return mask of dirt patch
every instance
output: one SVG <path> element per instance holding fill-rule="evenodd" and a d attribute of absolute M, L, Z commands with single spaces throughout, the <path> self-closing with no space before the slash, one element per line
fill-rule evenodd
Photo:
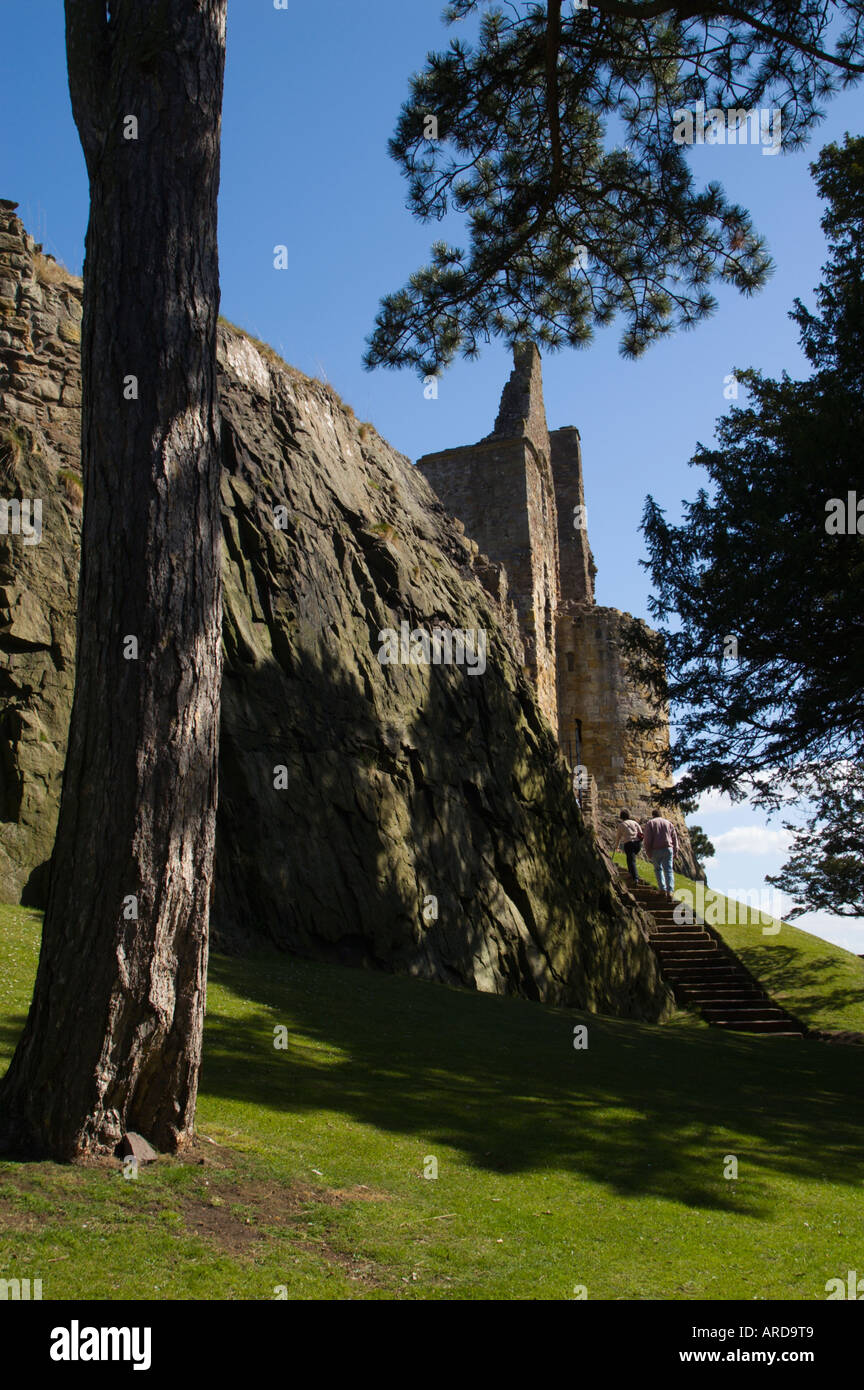
<path fill-rule="evenodd" d="M 173 1161 L 186 1165 L 193 1165 L 220 1168 L 235 1168 L 244 1161 L 242 1155 L 229 1147 L 203 1135 L 197 1133 L 173 1157 Z"/>
<path fill-rule="evenodd" d="M 232 1216 L 232 1208 L 242 1208 L 242 1215 L 233 1211 L 233 1220 L 253 1229 L 280 1227 L 295 1229 L 299 1219 L 309 1206 L 339 1207 L 351 1201 L 376 1201 L 389 1200 L 389 1194 L 375 1192 L 369 1188 L 335 1189 L 318 1188 L 300 1181 L 287 1185 L 252 1179 L 245 1181 L 213 1184 L 212 1192 L 195 1198 L 184 1196 L 179 1205 L 196 1212 L 216 1213 L 217 1219 L 213 1224 L 215 1229 L 225 1225 L 225 1216 Z"/>
<path fill-rule="evenodd" d="M 824 1030 L 810 1030 L 808 1036 L 817 1040 L 834 1044 L 864 1046 L 864 1033 L 854 1031 Z"/>
<path fill-rule="evenodd" d="M 197 1134 L 175 1153 L 160 1153 L 156 1161 L 161 1165 L 184 1166 L 201 1166 L 221 1168 L 236 1168 L 242 1161 L 242 1156 L 228 1147 Z M 118 1170 L 123 1168 L 123 1158 L 96 1154 L 84 1154 L 74 1159 L 71 1166 L 89 1169 Z"/>
<path fill-rule="evenodd" d="M 286 1186 L 271 1182 L 251 1179 L 243 1182 L 228 1184 L 219 1189 L 220 1195 L 225 1195 L 231 1202 L 248 1204 L 259 1210 L 269 1212 L 271 1221 L 283 1214 L 289 1219 L 294 1216 L 306 1205 L 321 1205 L 338 1207 L 352 1201 L 390 1201 L 390 1194 L 374 1190 L 365 1185 L 356 1186 L 348 1189 L 338 1189 L 318 1187 L 299 1180 Z"/>
<path fill-rule="evenodd" d="M 268 1179 L 242 1175 L 247 1162 L 242 1154 L 199 1135 L 177 1155 L 163 1155 L 140 1171 L 145 1184 L 137 1214 L 143 1221 L 156 1220 L 165 1209 L 178 1213 L 184 1235 L 198 1237 L 212 1249 L 238 1259 L 256 1259 L 281 1241 L 338 1268 L 368 1288 L 382 1286 L 375 1264 L 339 1250 L 324 1236 L 308 1232 L 305 1222 L 315 1208 L 337 1209 L 351 1202 L 391 1201 L 391 1195 L 362 1184 L 349 1188 L 318 1187 L 300 1180 L 284 1184 Z M 51 1163 L 27 1165 L 27 1171 L 16 1171 L 13 1181 L 0 1182 L 0 1232 L 32 1233 L 44 1224 L 44 1218 L 19 1206 L 16 1201 L 30 1192 L 53 1200 L 62 1219 L 63 1197 L 85 1198 L 86 1193 L 74 1179 L 74 1169 L 99 1170 L 115 1183 L 123 1167 L 122 1159 L 87 1157 L 63 1168 Z M 157 1182 L 147 1193 L 145 1176 L 181 1166 L 199 1172 L 201 1180 L 170 1190 Z M 114 1212 L 100 1206 L 100 1219 L 112 1226 Z"/>
<path fill-rule="evenodd" d="M 188 1233 L 197 1235 L 218 1247 L 220 1251 L 236 1257 L 251 1256 L 280 1238 L 289 1240 L 293 1246 L 338 1266 L 352 1278 L 371 1287 L 381 1285 L 372 1262 L 362 1261 L 337 1249 L 325 1239 L 311 1240 L 298 1229 L 301 1218 L 311 1206 L 339 1207 L 350 1201 L 389 1200 L 388 1194 L 378 1193 L 364 1186 L 350 1189 L 325 1189 L 298 1182 L 287 1186 L 258 1180 L 214 1184 L 212 1192 L 205 1196 L 184 1196 L 176 1202 Z"/>
<path fill-rule="evenodd" d="M 251 1255 L 253 1246 L 265 1244 L 270 1238 L 255 1225 L 249 1217 L 242 1217 L 232 1211 L 223 1197 L 214 1195 L 210 1200 L 185 1197 L 174 1204 L 182 1218 L 186 1233 L 196 1235 L 217 1246 L 221 1252 L 234 1256 Z"/>
<path fill-rule="evenodd" d="M 16 1206 L 4 1194 L 0 1194 L 0 1234 L 12 1233 L 21 1234 L 29 1234 L 34 1232 L 44 1225 L 44 1217 Z"/>

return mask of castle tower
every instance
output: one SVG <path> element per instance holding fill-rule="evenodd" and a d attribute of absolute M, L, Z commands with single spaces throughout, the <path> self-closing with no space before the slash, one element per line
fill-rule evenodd
<path fill-rule="evenodd" d="M 551 461 L 551 448 L 543 401 L 540 354 L 532 343 L 514 349 L 514 369 L 504 389 L 494 431 L 477 444 L 426 455 L 416 463 L 448 510 L 463 522 L 468 535 L 478 543 L 481 550 L 506 569 L 511 596 L 516 606 L 526 652 L 526 667 L 548 721 L 556 733 L 558 725 L 555 647 L 555 629 L 558 599 L 558 529 Z"/>
<path fill-rule="evenodd" d="M 558 519 L 560 582 L 559 608 L 581 603 L 594 604 L 594 583 L 596 568 L 589 546 L 579 430 L 574 427 L 564 427 L 550 433 L 551 461 Z"/>
<path fill-rule="evenodd" d="M 659 727 L 651 729 L 634 727 L 633 720 L 656 719 L 658 712 L 654 700 L 631 677 L 626 652 L 628 629 L 640 621 L 616 609 L 585 603 L 560 612 L 557 627 L 559 718 L 559 743 L 572 767 L 583 769 L 583 776 L 596 790 L 594 817 L 597 836 L 611 850 L 620 809 L 627 808 L 640 822 L 648 818 L 669 778 L 664 769 L 664 757 L 669 748 L 668 717 L 664 709 Z M 674 807 L 663 812 L 678 829 L 681 851 L 680 868 L 690 877 L 699 876 L 683 817 Z"/>
<path fill-rule="evenodd" d="M 526 648 L 526 668 L 568 763 L 583 774 L 579 799 L 601 842 L 611 849 L 620 808 L 626 807 L 641 820 L 647 819 L 668 777 L 662 762 L 669 743 L 665 710 L 659 729 L 643 730 L 632 721 L 657 716 L 656 706 L 630 675 L 626 652 L 627 631 L 636 620 L 628 614 L 596 605 L 594 590 L 596 568 L 589 545 L 579 430 L 571 426 L 548 432 L 543 400 L 540 355 L 533 343 L 514 349 L 514 369 L 504 389 L 494 431 L 478 444 L 426 455 L 417 464 L 445 506 L 491 559 L 505 567 Z M 696 877 L 697 869 L 682 815 L 668 811 L 680 834 L 683 872 Z"/>

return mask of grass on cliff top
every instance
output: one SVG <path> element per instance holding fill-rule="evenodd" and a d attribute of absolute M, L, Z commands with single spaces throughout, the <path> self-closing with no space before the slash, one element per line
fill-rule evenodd
<path fill-rule="evenodd" d="M 165 1158 L 126 1181 L 117 1162 L 66 1167 L 48 1163 L 0 1162 L 0 1277 L 42 1279 L 44 1299 L 572 1299 L 582 1287 L 590 1299 L 823 1299 L 826 1281 L 860 1267 L 864 1226 L 860 1051 L 851 1047 L 727 1034 L 678 1020 L 673 1028 L 634 1023 L 269 954 L 241 960 L 215 956 L 211 963 L 198 1145 L 188 1162 Z M 39 914 L 0 907 L 0 1068 L 11 1053 L 26 1012 L 38 950 Z M 573 1031 L 587 1023 L 588 1048 L 574 1050 Z M 723 1178 L 731 1155 L 738 1159 L 738 1179 Z M 274 1030 L 284 1025 L 286 1048 L 274 1048 Z"/>
<path fill-rule="evenodd" d="M 758 911 L 707 888 L 706 906 L 713 906 L 708 921 L 777 1002 L 809 1027 L 831 1031 L 864 1031 L 864 960 L 841 947 L 785 922 L 762 916 Z M 676 896 L 699 887 L 682 875 L 675 874 Z M 657 886 L 652 866 L 640 859 L 639 864 L 640 879 Z M 614 855 L 615 862 L 624 865 L 624 855 Z M 694 906 L 700 913 L 698 898 Z"/>
<path fill-rule="evenodd" d="M 352 419 L 355 415 L 353 408 L 347 404 L 331 384 L 316 377 L 311 377 L 285 361 L 273 347 L 220 314 L 218 322 L 238 335 L 247 339 L 268 362 L 285 372 L 291 377 L 306 384 L 319 387 Z M 360 427 L 366 432 L 373 427 L 366 423 Z"/>
<path fill-rule="evenodd" d="M 37 252 L 34 257 L 34 265 L 36 278 L 39 283 L 45 285 L 81 285 L 83 280 L 72 272 L 60 261 L 49 254 Z"/>

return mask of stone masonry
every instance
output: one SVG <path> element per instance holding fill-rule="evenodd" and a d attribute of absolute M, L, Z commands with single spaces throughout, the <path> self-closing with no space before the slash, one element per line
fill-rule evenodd
<path fill-rule="evenodd" d="M 550 437 L 546 424 L 539 353 L 533 346 L 516 349 L 514 370 L 504 390 L 494 431 L 480 443 L 424 456 L 417 465 L 450 511 L 465 524 L 467 531 L 485 553 L 505 567 L 523 635 L 526 668 L 552 729 L 558 729 L 555 644 L 555 615 L 558 605 L 559 568 L 557 527 Z"/>
<path fill-rule="evenodd" d="M 540 355 L 533 344 L 515 348 L 514 370 L 504 390 L 494 432 L 480 443 L 425 456 L 417 464 L 444 503 L 491 559 L 504 565 L 525 638 L 526 669 L 575 778 L 582 810 L 606 848 L 612 847 L 619 810 L 626 807 L 642 822 L 649 817 L 658 793 L 670 783 L 662 761 L 669 744 L 667 716 L 663 710 L 661 728 L 645 731 L 633 722 L 659 715 L 650 695 L 632 679 L 624 653 L 625 632 L 637 620 L 617 610 L 596 605 L 594 594 L 595 567 L 588 538 L 580 439 L 574 426 L 548 432 L 543 401 Z M 682 815 L 669 810 L 681 838 L 680 868 L 691 876 L 699 875 Z"/>
<path fill-rule="evenodd" d="M 15 203 L 0 199 L 0 495 L 4 512 L 0 526 L 0 888 L 3 896 L 32 903 L 42 897 L 54 835 L 74 677 L 74 649 L 78 551 L 81 519 L 80 448 L 80 345 L 82 310 L 82 283 L 44 254 L 15 215 Z M 42 534 L 40 543 L 28 544 L 9 509 L 13 500 L 32 514 L 38 502 Z"/>
<path fill-rule="evenodd" d="M 231 325 L 220 322 L 217 349 L 222 436 L 223 679 L 216 862 L 211 919 L 214 946 L 235 951 L 275 948 L 328 961 L 371 966 L 464 987 L 645 1019 L 662 1018 L 672 1003 L 647 937 L 649 920 L 625 893 L 578 809 L 549 721 L 525 672 L 526 656 L 504 572 L 446 511 L 422 474 L 322 384 L 305 377 Z M 73 691 L 82 505 L 79 365 L 83 283 L 42 253 L 6 201 L 0 206 L 0 900 L 45 906 Z M 518 374 L 494 449 L 508 458 L 508 434 L 526 422 L 534 440 L 523 510 L 537 512 L 534 536 L 524 527 L 531 602 L 543 613 L 541 665 L 547 709 L 555 700 L 556 511 L 537 392 L 523 401 Z M 423 629 L 484 630 L 491 658 L 482 680 L 454 665 L 382 664 L 381 635 L 404 624 Z M 26 501 L 42 503 L 39 542 L 19 522 Z"/>
<path fill-rule="evenodd" d="M 558 614 L 559 710 L 561 732 L 571 731 L 564 750 L 571 762 L 584 768 L 596 785 L 596 802 L 593 815 L 598 834 L 608 848 L 614 841 L 614 826 L 623 807 L 644 823 L 654 807 L 657 792 L 669 784 L 663 772 L 663 760 L 670 741 L 665 716 L 659 729 L 637 729 L 631 721 L 656 717 L 657 711 L 651 697 L 632 680 L 623 648 L 627 627 L 639 621 L 613 608 L 584 604 Z M 676 824 L 681 842 L 680 869 L 692 877 L 702 876 L 694 860 L 686 826 L 680 812 L 667 808 L 663 813 Z"/>

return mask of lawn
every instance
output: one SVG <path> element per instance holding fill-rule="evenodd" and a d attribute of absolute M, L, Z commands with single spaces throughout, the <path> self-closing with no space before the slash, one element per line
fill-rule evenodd
<path fill-rule="evenodd" d="M 125 1180 L 118 1162 L 78 1166 L 0 1162 L 0 1278 L 42 1278 L 44 1298 L 369 1299 L 572 1299 L 583 1289 L 589 1299 L 824 1299 L 826 1280 L 863 1267 L 861 1051 L 852 1047 L 721 1033 L 681 1016 L 662 1028 L 271 955 L 211 960 L 205 1058 L 199 1107 L 199 1143 L 187 1163 L 165 1158 Z M 25 1014 L 36 963 L 39 917 L 21 908 L 0 908 L 0 1054 L 8 1059 Z M 573 1029 L 587 1023 L 588 1048 L 574 1049 Z M 725 1179 L 729 1155 L 738 1158 L 738 1179 Z"/>

